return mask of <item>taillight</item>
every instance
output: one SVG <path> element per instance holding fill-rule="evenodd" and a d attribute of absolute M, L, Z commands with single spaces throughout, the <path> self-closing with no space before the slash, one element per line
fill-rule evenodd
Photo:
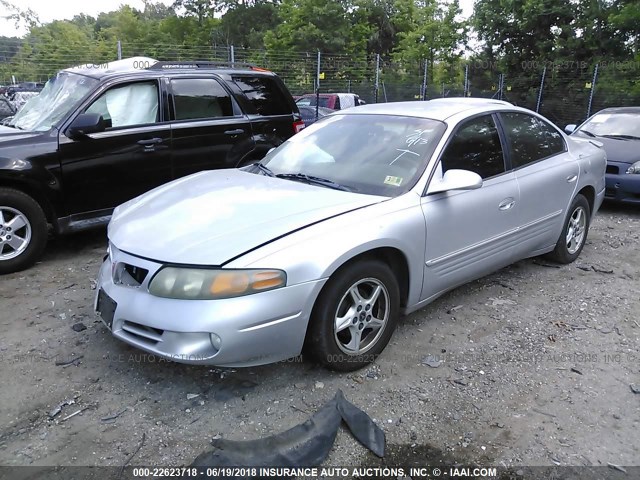
<path fill-rule="evenodd" d="M 306 127 L 303 121 L 301 119 L 300 121 L 296 121 L 293 123 L 293 127 L 294 133 L 298 133 L 299 132 Z"/>

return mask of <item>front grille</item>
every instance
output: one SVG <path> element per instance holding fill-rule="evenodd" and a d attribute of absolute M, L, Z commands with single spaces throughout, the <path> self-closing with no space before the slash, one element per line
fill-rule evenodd
<path fill-rule="evenodd" d="M 115 284 L 133 287 L 139 287 L 144 281 L 149 272 L 148 270 L 137 266 L 121 262 L 114 265 L 114 270 L 113 279 Z"/>
<path fill-rule="evenodd" d="M 123 322 L 122 329 L 124 331 L 130 336 L 138 340 L 151 345 L 155 345 L 161 341 L 164 330 L 151 327 L 127 320 Z"/>
<path fill-rule="evenodd" d="M 619 174 L 619 167 L 612 165 L 607 165 L 606 169 L 606 173 L 609 174 Z"/>

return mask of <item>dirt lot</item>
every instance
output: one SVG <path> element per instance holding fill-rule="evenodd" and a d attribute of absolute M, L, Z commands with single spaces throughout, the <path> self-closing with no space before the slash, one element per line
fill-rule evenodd
<path fill-rule="evenodd" d="M 582 256 L 576 263 L 559 268 L 541 259 L 526 260 L 454 291 L 424 309 L 405 318 L 381 358 L 372 367 L 348 376 L 329 372 L 299 360 L 244 370 L 225 370 L 168 363 L 134 349 L 112 338 L 92 311 L 96 274 L 106 246 L 104 229 L 52 241 L 42 262 L 30 270 L 0 278 L 0 465 L 124 465 L 135 452 L 131 465 L 185 465 L 208 447 L 211 438 L 248 439 L 274 434 L 300 423 L 342 388 L 347 398 L 367 412 L 386 432 L 388 448 L 385 464 L 455 462 L 489 465 L 640 465 L 640 373 L 640 209 L 606 206 L 595 220 Z M 343 428 L 326 464 L 358 466 L 374 460 Z M 52 410 L 65 400 L 74 401 L 51 419 Z M 86 330 L 71 329 L 80 322 Z"/>

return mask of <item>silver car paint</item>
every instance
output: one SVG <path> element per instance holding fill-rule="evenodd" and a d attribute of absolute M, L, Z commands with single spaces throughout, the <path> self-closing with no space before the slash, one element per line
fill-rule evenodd
<path fill-rule="evenodd" d="M 422 103 L 371 105 L 349 109 L 353 113 L 373 113 L 423 116 L 447 121 L 447 130 L 431 158 L 423 175 L 412 190 L 401 196 L 387 200 L 292 183 L 300 201 L 310 188 L 323 194 L 330 207 L 323 210 L 321 201 L 308 211 L 299 206 L 288 212 L 295 220 L 286 225 L 293 231 L 289 235 L 276 224 L 290 220 L 289 214 L 270 218 L 275 225 L 263 224 L 266 234 L 258 231 L 252 243 L 231 233 L 218 238 L 225 241 L 206 251 L 211 265 L 225 263 L 225 268 L 278 268 L 287 271 L 287 288 L 236 299 L 216 301 L 193 301 L 162 299 L 150 296 L 144 287 L 134 289 L 114 284 L 106 266 L 102 268 L 99 283 L 118 303 L 113 334 L 119 336 L 115 325 L 127 319 L 172 332 L 220 332 L 223 325 L 222 347 L 216 356 L 198 362 L 230 366 L 253 365 L 290 357 L 301 351 L 310 313 L 321 287 L 335 271 L 355 256 L 379 248 L 397 249 L 406 260 L 409 273 L 405 312 L 414 311 L 450 289 L 486 274 L 519 259 L 547 252 L 553 249 L 562 229 L 568 208 L 576 193 L 584 188 L 595 188 L 594 215 L 604 195 L 605 154 L 594 142 L 575 140 L 558 130 L 567 144 L 567 152 L 515 171 L 487 180 L 481 189 L 425 195 L 429 181 L 438 181 L 443 176 L 437 162 L 449 136 L 460 122 L 475 114 L 502 111 L 527 111 L 496 101 L 445 100 Z M 185 251 L 176 257 L 173 244 L 156 243 L 152 250 L 130 234 L 121 214 L 135 219 L 139 232 L 145 231 L 145 211 L 157 211 L 145 204 L 173 189 L 172 199 L 178 207 L 197 204 L 197 182 L 217 182 L 222 172 L 196 174 L 197 179 L 176 182 L 122 206 L 115 214 L 108 234 L 114 245 L 134 255 L 165 260 L 172 258 L 192 258 L 202 265 L 207 256 Z M 124 340 L 146 350 L 172 358 L 166 351 L 120 336 Z M 187 351 L 195 345 L 185 337 L 185 341 L 172 340 L 177 351 Z M 530 183 L 531 169 L 541 176 L 538 196 Z M 181 209 L 187 218 L 182 224 L 199 224 L 198 216 L 189 216 L 189 210 Z M 250 234 L 249 224 L 233 225 L 232 230 Z M 257 185 L 264 185 L 263 177 L 251 175 Z M 190 231 L 191 235 L 206 234 L 197 227 Z M 246 203 L 243 212 L 253 214 L 250 203 Z M 248 327 L 254 334 L 242 337 Z M 136 256 L 128 256 L 129 261 L 136 262 Z M 246 254 L 237 254 L 244 247 Z"/>

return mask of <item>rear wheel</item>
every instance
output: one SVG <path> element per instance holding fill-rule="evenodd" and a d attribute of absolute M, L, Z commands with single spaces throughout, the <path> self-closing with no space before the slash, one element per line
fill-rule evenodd
<path fill-rule="evenodd" d="M 554 250 L 549 257 L 557 262 L 567 264 L 572 262 L 578 258 L 585 244 L 590 224 L 590 210 L 589 203 L 583 195 L 578 194 L 572 202 L 564 227 Z"/>
<path fill-rule="evenodd" d="M 20 191 L 0 187 L 0 274 L 10 273 L 21 270 L 30 266 L 39 258 L 46 245 L 48 232 L 46 217 L 41 207 L 34 199 Z"/>
<path fill-rule="evenodd" d="M 388 343 L 395 328 L 399 314 L 399 289 L 397 279 L 392 271 L 385 263 L 373 260 L 366 260 L 346 267 L 336 273 L 329 281 L 318 298 L 314 307 L 306 340 L 306 350 L 315 360 L 331 369 L 341 371 L 351 371 L 356 370 L 374 361 Z"/>

